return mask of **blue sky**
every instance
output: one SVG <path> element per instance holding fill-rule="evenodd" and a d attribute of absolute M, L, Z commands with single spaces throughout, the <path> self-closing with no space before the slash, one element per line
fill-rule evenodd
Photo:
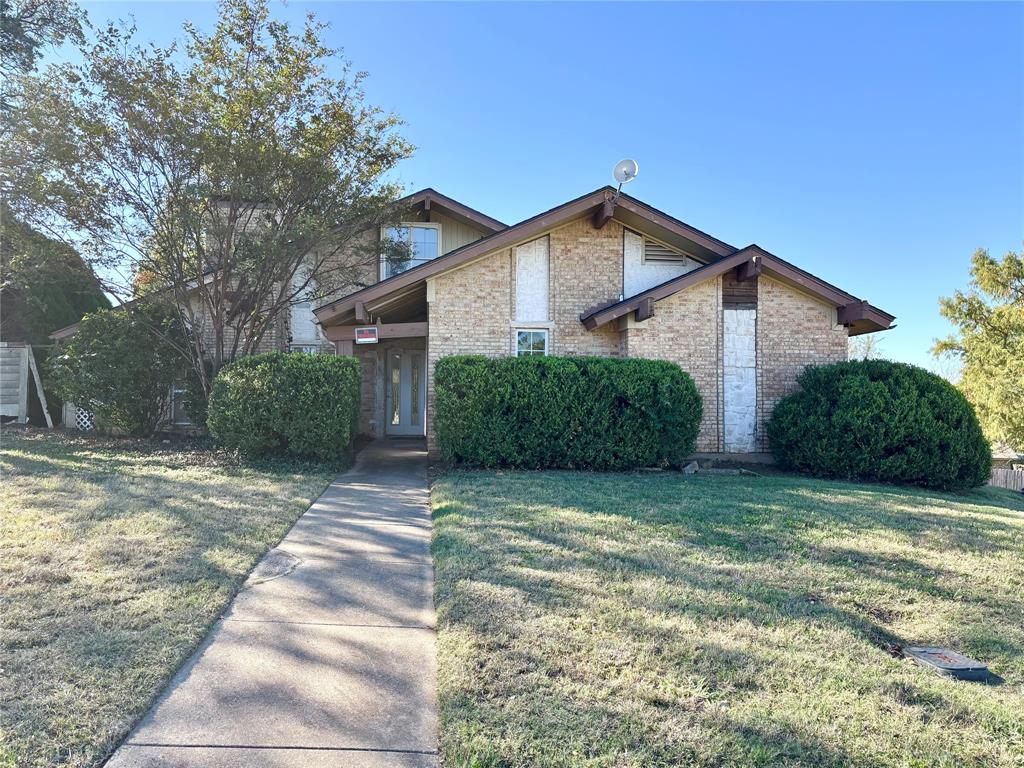
<path fill-rule="evenodd" d="M 999 254 L 1022 248 L 1024 230 L 1024 3 L 555 4 L 295 3 L 274 6 L 277 16 L 298 20 L 309 9 L 331 24 L 327 39 L 370 76 L 365 86 L 370 100 L 404 117 L 404 133 L 419 149 L 399 174 L 410 190 L 428 185 L 511 224 L 611 181 L 611 166 L 624 156 L 637 159 L 642 170 L 629 193 L 738 247 L 753 242 L 898 316 L 898 328 L 882 335 L 882 351 L 892 358 L 934 367 L 928 347 L 951 329 L 938 314 L 938 298 L 967 285 L 969 257 L 978 246 Z M 187 18 L 208 29 L 215 17 L 214 4 L 178 3 L 86 3 L 94 21 L 134 16 L 141 37 L 167 43 Z"/>

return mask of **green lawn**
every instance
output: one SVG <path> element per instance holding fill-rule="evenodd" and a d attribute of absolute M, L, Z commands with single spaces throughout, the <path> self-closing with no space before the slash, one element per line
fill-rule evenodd
<path fill-rule="evenodd" d="M 326 485 L 331 474 L 324 467 L 245 468 L 207 451 L 189 451 L 137 442 L 90 440 L 57 435 L 22 437 L 6 431 L 0 437 L 0 670 L 0 766 L 93 766 L 100 762 L 144 713 L 154 696 L 200 641 L 263 553 L 277 542 Z"/>
<path fill-rule="evenodd" d="M 1024 766 L 1024 497 L 989 487 L 963 496 L 779 476 L 761 477 L 495 472 L 455 472 L 441 478 L 433 488 L 443 755 L 447 766 L 898 766 L 905 768 Z M 953 647 L 989 663 L 1004 682 L 992 685 L 951 681 L 889 654 L 899 644 L 935 644 Z"/>

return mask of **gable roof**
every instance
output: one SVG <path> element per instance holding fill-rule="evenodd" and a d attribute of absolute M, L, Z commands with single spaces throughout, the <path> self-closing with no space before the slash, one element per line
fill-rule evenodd
<path fill-rule="evenodd" d="M 817 298 L 840 309 L 839 323 L 849 326 L 851 336 L 890 328 L 895 317 L 768 252 L 753 243 L 734 253 L 613 304 L 595 309 L 579 317 L 585 328 L 591 330 L 638 310 L 647 302 L 657 302 L 699 283 L 723 274 L 732 269 L 743 267 L 748 269 L 751 277 L 764 272 Z"/>
<path fill-rule="evenodd" d="M 355 309 L 357 304 L 364 304 L 398 292 L 413 289 L 428 278 L 469 262 L 488 253 L 524 242 L 560 224 L 601 209 L 615 198 L 615 188 L 603 186 L 587 194 L 501 230 L 432 260 L 324 305 L 313 311 L 321 325 Z M 684 240 L 691 245 L 690 253 L 702 261 L 712 261 L 735 252 L 735 248 L 628 195 L 622 194 L 615 199 L 614 216 L 628 225 L 631 218 L 645 224 L 644 229 L 655 231 L 661 240 L 675 241 Z"/>
<path fill-rule="evenodd" d="M 440 209 L 446 214 L 484 230 L 489 234 L 507 228 L 506 224 L 477 210 L 463 204 L 428 187 L 408 195 L 396 201 L 396 205 L 403 205 L 410 208 L 420 206 L 428 211 L 435 207 Z"/>

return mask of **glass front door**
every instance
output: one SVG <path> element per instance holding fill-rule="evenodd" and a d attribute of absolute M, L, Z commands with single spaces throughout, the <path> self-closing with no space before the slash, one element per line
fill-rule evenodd
<path fill-rule="evenodd" d="M 386 403 L 385 419 L 386 433 L 390 435 L 400 435 L 421 436 L 425 435 L 425 350 L 407 350 L 395 349 L 387 351 L 387 364 L 385 373 Z"/>

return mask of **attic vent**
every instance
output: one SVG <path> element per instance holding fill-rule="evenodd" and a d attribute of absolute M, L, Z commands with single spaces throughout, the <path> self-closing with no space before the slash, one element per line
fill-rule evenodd
<path fill-rule="evenodd" d="M 679 263 L 685 261 L 687 257 L 683 254 L 663 244 L 645 237 L 644 240 L 644 259 L 646 262 L 667 263 Z"/>

